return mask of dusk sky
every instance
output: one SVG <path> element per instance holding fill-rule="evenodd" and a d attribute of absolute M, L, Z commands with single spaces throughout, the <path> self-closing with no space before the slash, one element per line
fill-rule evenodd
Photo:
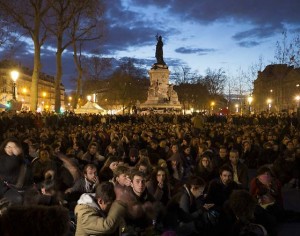
<path fill-rule="evenodd" d="M 300 33 L 300 0 L 294 0 L 163 0 L 105 0 L 106 8 L 106 34 L 102 44 L 88 46 L 90 50 L 99 49 L 102 57 L 114 57 L 118 59 L 122 57 L 131 57 L 139 59 L 145 59 L 145 68 L 150 69 L 152 64 L 156 62 L 155 57 L 156 34 L 162 35 L 164 44 L 164 58 L 171 71 L 174 66 L 184 65 L 196 70 L 203 75 L 208 67 L 212 69 L 223 68 L 227 75 L 234 77 L 239 69 L 247 70 L 251 64 L 258 63 L 260 55 L 266 65 L 274 61 L 276 41 L 282 41 L 282 32 L 286 30 L 289 38 L 293 38 Z M 55 76 L 55 49 L 45 45 L 42 56 L 43 71 Z M 68 90 L 70 87 L 69 78 L 76 74 L 71 51 L 63 53 L 64 61 L 64 73 L 63 82 Z M 29 40 L 28 45 L 14 55 L 24 64 L 32 67 L 32 44 Z"/>

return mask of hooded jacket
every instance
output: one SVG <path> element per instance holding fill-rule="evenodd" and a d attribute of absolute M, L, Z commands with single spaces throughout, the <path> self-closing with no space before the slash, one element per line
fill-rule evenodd
<path fill-rule="evenodd" d="M 77 219 L 77 223 L 75 236 L 80 236 L 103 235 L 119 235 L 118 228 L 121 229 L 125 227 L 123 218 L 125 214 L 126 208 L 125 204 L 119 201 L 114 201 L 108 213 L 107 214 L 101 210 L 95 199 L 95 194 L 82 194 L 75 208 L 75 214 Z"/>

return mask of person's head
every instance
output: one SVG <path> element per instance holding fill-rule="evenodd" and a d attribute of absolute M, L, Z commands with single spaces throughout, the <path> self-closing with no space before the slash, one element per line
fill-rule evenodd
<path fill-rule="evenodd" d="M 116 182 L 122 186 L 130 186 L 130 185 L 129 168 L 127 166 L 123 165 L 118 165 L 116 169 L 114 171 L 114 178 Z"/>
<path fill-rule="evenodd" d="M 237 165 L 237 164 L 239 160 L 239 154 L 237 150 L 232 149 L 229 154 L 229 159 L 232 165 Z"/>
<path fill-rule="evenodd" d="M 294 144 L 292 140 L 291 140 L 287 142 L 286 146 L 287 150 L 292 151 L 294 150 Z"/>
<path fill-rule="evenodd" d="M 39 157 L 41 160 L 42 161 L 46 161 L 50 160 L 50 154 L 49 149 L 45 148 L 43 150 L 42 148 L 39 152 Z"/>
<path fill-rule="evenodd" d="M 167 177 L 167 172 L 165 168 L 158 166 L 158 167 L 154 169 L 152 173 L 152 177 L 151 178 L 154 183 L 164 183 L 166 181 Z"/>
<path fill-rule="evenodd" d="M 212 165 L 211 160 L 208 156 L 209 155 L 205 155 L 201 157 L 199 161 L 199 166 L 206 169 L 209 169 L 211 166 Z"/>
<path fill-rule="evenodd" d="M 220 167 L 219 172 L 221 182 L 225 185 L 227 185 L 232 182 L 233 178 L 233 171 L 231 167 L 227 165 L 222 165 L 224 166 Z"/>
<path fill-rule="evenodd" d="M 117 150 L 117 146 L 113 143 L 109 144 L 107 148 L 108 152 L 108 153 L 113 155 L 116 154 Z"/>
<path fill-rule="evenodd" d="M 97 167 L 93 164 L 89 164 L 85 165 L 83 172 L 85 178 L 90 182 L 94 182 L 94 181 L 97 176 Z"/>
<path fill-rule="evenodd" d="M 57 186 L 54 180 L 52 179 L 46 179 L 42 184 L 41 189 L 41 193 L 44 195 L 52 196 L 56 195 L 57 191 Z"/>
<path fill-rule="evenodd" d="M 141 158 L 149 157 L 147 149 L 142 149 L 138 151 L 138 157 Z"/>
<path fill-rule="evenodd" d="M 119 157 L 115 156 L 111 156 L 113 155 L 109 156 L 107 160 L 105 162 L 103 166 L 103 168 L 108 168 L 112 170 L 113 171 L 115 170 L 118 165 L 119 161 Z"/>
<path fill-rule="evenodd" d="M 200 145 L 199 143 L 198 150 L 198 155 L 202 155 L 208 148 L 206 143 L 201 143 Z"/>
<path fill-rule="evenodd" d="M 136 165 L 136 168 L 140 171 L 144 173 L 146 175 L 150 174 L 152 172 L 152 168 L 153 169 L 151 165 L 148 157 L 144 157 L 143 159 L 142 157 Z"/>
<path fill-rule="evenodd" d="M 191 152 L 191 148 L 188 146 L 187 145 L 184 149 L 184 154 L 189 155 Z"/>
<path fill-rule="evenodd" d="M 254 211 L 256 206 L 256 202 L 255 200 L 248 191 L 244 190 L 234 190 L 230 196 L 229 201 L 229 205 L 237 219 L 238 219 L 243 222 L 248 222 L 254 218 Z"/>
<path fill-rule="evenodd" d="M 130 162 L 135 163 L 137 163 L 138 159 L 139 152 L 138 149 L 134 148 L 130 148 L 129 152 L 129 156 Z"/>
<path fill-rule="evenodd" d="M 250 150 L 251 149 L 251 145 L 250 141 L 246 140 L 247 141 L 243 141 L 243 146 L 244 150 Z"/>
<path fill-rule="evenodd" d="M 95 142 L 91 142 L 88 147 L 88 151 L 91 155 L 95 155 L 97 153 L 98 149 L 98 144 Z"/>
<path fill-rule="evenodd" d="M 21 144 L 19 140 L 15 138 L 9 138 L 5 140 L 4 140 L 1 145 L 0 148 L 0 152 L 1 154 L 5 154 L 9 156 L 18 156 L 23 155 L 22 145 Z"/>
<path fill-rule="evenodd" d="M 224 146 L 220 146 L 219 151 L 219 155 L 221 159 L 222 159 L 226 158 L 227 154 L 227 148 Z"/>
<path fill-rule="evenodd" d="M 172 144 L 171 149 L 172 153 L 178 153 L 179 149 L 177 144 Z"/>
<path fill-rule="evenodd" d="M 112 204 L 116 197 L 115 190 L 114 192 L 114 187 L 113 183 L 109 182 L 102 182 L 101 184 L 97 185 L 95 194 L 96 193 L 95 197 L 99 206 L 102 211 L 107 212 L 108 212 Z"/>
<path fill-rule="evenodd" d="M 146 188 L 146 181 L 145 174 L 142 172 L 138 170 L 133 170 L 130 176 L 131 180 L 131 186 L 133 190 L 133 191 L 137 196 L 141 196 L 145 190 Z"/>
<path fill-rule="evenodd" d="M 273 178 L 271 169 L 267 166 L 261 166 L 257 171 L 257 178 L 261 184 L 268 186 L 271 183 Z"/>
<path fill-rule="evenodd" d="M 158 146 L 158 142 L 154 139 L 151 139 L 150 144 L 150 145 L 152 149 L 156 150 Z"/>
<path fill-rule="evenodd" d="M 206 184 L 204 180 L 201 178 L 197 176 L 193 176 L 189 178 L 186 184 L 191 194 L 196 198 L 197 198 L 202 195 Z"/>

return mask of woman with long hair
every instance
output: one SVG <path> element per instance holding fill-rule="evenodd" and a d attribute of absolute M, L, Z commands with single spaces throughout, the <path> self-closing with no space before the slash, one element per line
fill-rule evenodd
<path fill-rule="evenodd" d="M 117 167 L 119 162 L 119 157 L 115 156 L 109 156 L 107 160 L 105 162 L 99 173 L 99 181 L 103 182 L 104 181 L 112 181 L 114 176 L 114 171 Z"/>
<path fill-rule="evenodd" d="M 161 202 L 165 205 L 167 204 L 170 199 L 171 195 L 170 186 L 166 168 L 158 167 L 153 170 L 150 180 L 146 183 L 146 186 L 150 194 L 152 194 L 156 200 Z"/>
<path fill-rule="evenodd" d="M 207 183 L 208 183 L 213 179 L 219 176 L 213 165 L 212 161 L 208 156 L 204 155 L 199 159 L 198 164 L 196 168 L 195 173 L 198 177 L 200 177 Z"/>

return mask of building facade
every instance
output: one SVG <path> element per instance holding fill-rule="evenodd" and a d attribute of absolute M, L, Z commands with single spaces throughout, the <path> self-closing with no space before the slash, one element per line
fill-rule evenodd
<path fill-rule="evenodd" d="M 287 112 L 295 111 L 299 105 L 300 85 L 300 68 L 294 68 L 293 66 L 289 66 L 285 64 L 276 64 L 272 65 L 268 65 L 263 71 L 259 71 L 257 79 L 254 81 L 253 98 L 253 106 L 257 112 L 264 111 L 270 111 L 274 112 L 289 111 Z"/>
<path fill-rule="evenodd" d="M 22 110 L 30 110 L 30 98 L 31 80 L 32 70 L 22 67 L 18 67 L 18 68 L 0 64 L 0 103 L 5 105 L 9 101 L 13 98 L 13 93 L 14 83 L 12 79 L 10 74 L 12 70 L 16 70 L 19 72 L 19 76 L 17 80 L 15 85 L 16 97 L 17 101 L 22 101 Z M 41 73 L 38 82 L 38 98 L 37 111 L 53 111 L 55 103 L 55 98 L 54 77 L 43 73 Z M 60 87 L 61 107 L 64 108 L 65 93 L 65 89 L 62 83 Z"/>

